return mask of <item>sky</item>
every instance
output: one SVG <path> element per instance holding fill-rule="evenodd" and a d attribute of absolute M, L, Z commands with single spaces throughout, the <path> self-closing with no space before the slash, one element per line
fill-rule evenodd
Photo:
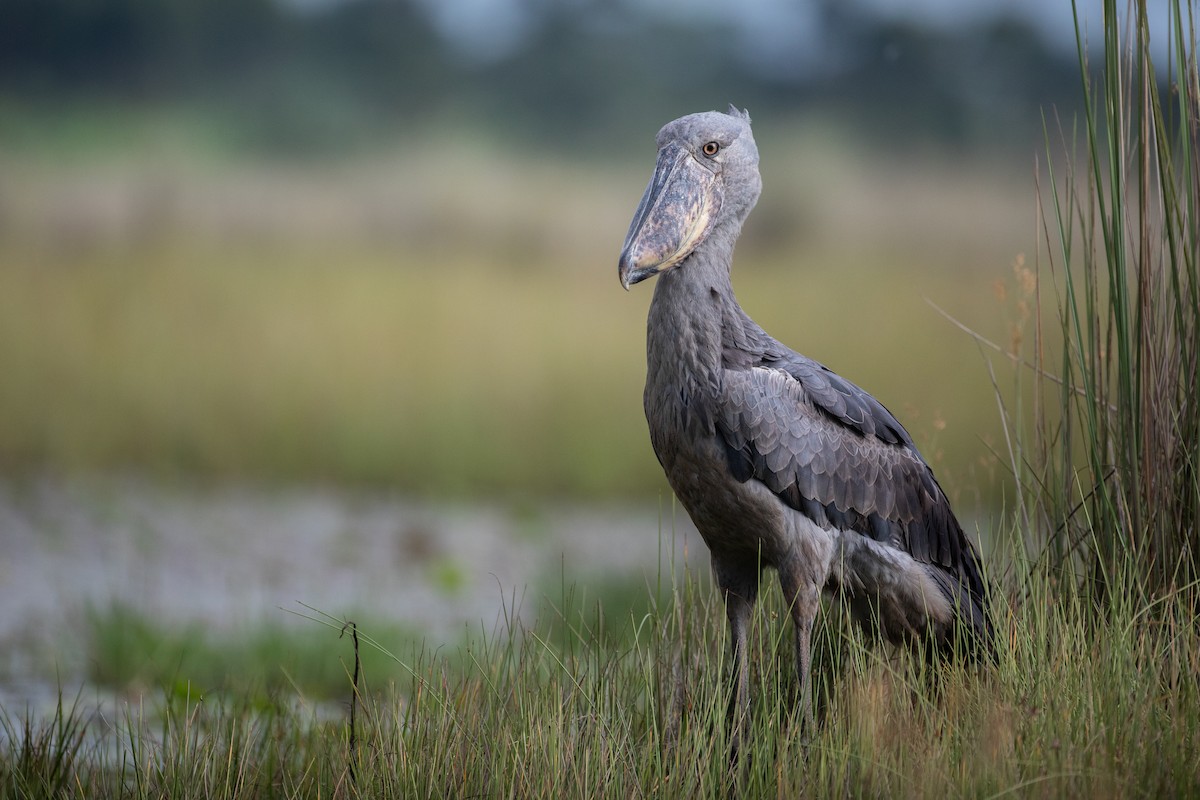
<path fill-rule="evenodd" d="M 643 9 L 647 14 L 681 21 L 693 16 L 729 24 L 753 45 L 771 48 L 787 42 L 791 47 L 815 41 L 816 4 L 797 0 L 743 0 L 737 4 L 724 0 L 617 0 L 617 5 Z M 1053 46 L 1074 47 L 1070 0 L 857 0 L 858 5 L 888 19 L 906 19 L 950 27 L 984 22 L 1004 15 L 1027 19 Z M 520 45 L 534 23 L 530 0 L 418 0 L 442 33 L 475 54 L 497 59 Z M 1082 15 L 1099 23 L 1101 0 L 1078 0 Z M 550 0 L 568 4 L 577 0 Z"/>

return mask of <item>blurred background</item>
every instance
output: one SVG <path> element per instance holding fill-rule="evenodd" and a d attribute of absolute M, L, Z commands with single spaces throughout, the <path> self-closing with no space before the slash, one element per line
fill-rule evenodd
<path fill-rule="evenodd" d="M 1079 84 L 1070 3 L 858 0 L 724 2 L 661 0 L 7 0 L 0 32 L 0 564 L 0 640 L 55 654 L 57 621 L 111 602 L 218 623 L 260 616 L 300 599 L 336 614 L 361 605 L 421 627 L 458 598 L 465 618 L 494 618 L 499 598 L 618 553 L 654 572 L 665 532 L 685 529 L 649 445 L 641 409 L 648 285 L 620 291 L 615 258 L 652 166 L 657 128 L 681 114 L 735 104 L 752 112 L 766 189 L 739 245 L 734 281 L 743 305 L 772 334 L 872 391 L 907 425 L 961 514 L 976 530 L 1005 503 L 1004 441 L 986 352 L 934 310 L 931 302 L 1007 349 L 1026 335 L 1039 224 L 1036 183 L 1049 131 L 1070 127 Z M 1006 389 L 1014 378 L 1000 357 L 997 378 Z M 694 537 L 685 558 L 705 560 Z"/>

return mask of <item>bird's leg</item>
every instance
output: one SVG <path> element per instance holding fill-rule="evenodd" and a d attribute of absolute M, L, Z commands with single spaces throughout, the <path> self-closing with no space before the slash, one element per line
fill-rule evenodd
<path fill-rule="evenodd" d="M 797 672 L 800 680 L 801 704 L 804 715 L 804 738 L 811 737 L 815 732 L 811 668 L 811 637 L 815 614 L 799 614 L 793 606 L 793 619 L 795 630 Z"/>
<path fill-rule="evenodd" d="M 723 596 L 731 637 L 732 666 L 731 675 L 731 690 L 728 711 L 730 730 L 730 748 L 731 762 L 736 760 L 748 721 L 749 691 L 748 630 L 751 613 L 758 594 L 758 569 L 743 570 L 731 569 L 728 564 L 714 565 L 717 581 Z"/>
<path fill-rule="evenodd" d="M 736 742 L 744 728 L 748 714 L 749 698 L 748 624 L 752 608 L 751 602 L 734 592 L 726 592 L 725 599 L 726 611 L 730 626 L 732 655 L 731 690 L 729 705 L 729 718 L 733 726 L 733 734 Z"/>
<path fill-rule="evenodd" d="M 811 676 L 812 632 L 820 601 L 820 585 L 809 579 L 801 568 L 793 565 L 779 569 L 780 580 L 785 599 L 789 605 L 794 627 L 796 668 L 800 691 L 800 703 L 803 716 L 804 738 L 811 737 L 815 732 Z"/>

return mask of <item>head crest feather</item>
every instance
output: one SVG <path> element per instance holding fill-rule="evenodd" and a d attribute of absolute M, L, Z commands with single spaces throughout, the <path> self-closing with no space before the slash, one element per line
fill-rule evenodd
<path fill-rule="evenodd" d="M 729 105 L 728 115 L 737 118 L 741 119 L 750 124 L 751 120 L 748 110 L 744 109 L 740 110 L 732 104 Z"/>

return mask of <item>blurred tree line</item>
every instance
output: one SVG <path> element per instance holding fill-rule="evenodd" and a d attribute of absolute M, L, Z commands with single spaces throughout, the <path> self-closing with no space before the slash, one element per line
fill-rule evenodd
<path fill-rule="evenodd" d="M 819 39 L 825 56 L 766 65 L 752 57 L 753 44 L 711 16 L 695 20 L 649 13 L 644 5 L 616 0 L 526 0 L 518 5 L 532 23 L 519 44 L 503 54 L 480 59 L 433 24 L 428 3 L 407 0 L 6 0 L 0 32 L 0 135 L 6 118 L 51 119 L 65 108 L 88 107 L 188 111 L 223 120 L 238 148 L 301 152 L 335 150 L 395 140 L 397 136 L 436 133 L 451 125 L 495 133 L 535 146 L 609 154 L 635 136 L 644 140 L 647 121 L 734 102 L 778 119 L 819 110 L 885 140 L 933 140 L 942 146 L 995 148 L 1014 141 L 1024 148 L 1040 136 L 1040 109 L 1071 102 L 1079 86 L 1074 59 L 1053 50 L 1022 20 L 1000 18 L 956 31 L 881 19 L 854 3 L 826 0 L 818 4 Z"/>

